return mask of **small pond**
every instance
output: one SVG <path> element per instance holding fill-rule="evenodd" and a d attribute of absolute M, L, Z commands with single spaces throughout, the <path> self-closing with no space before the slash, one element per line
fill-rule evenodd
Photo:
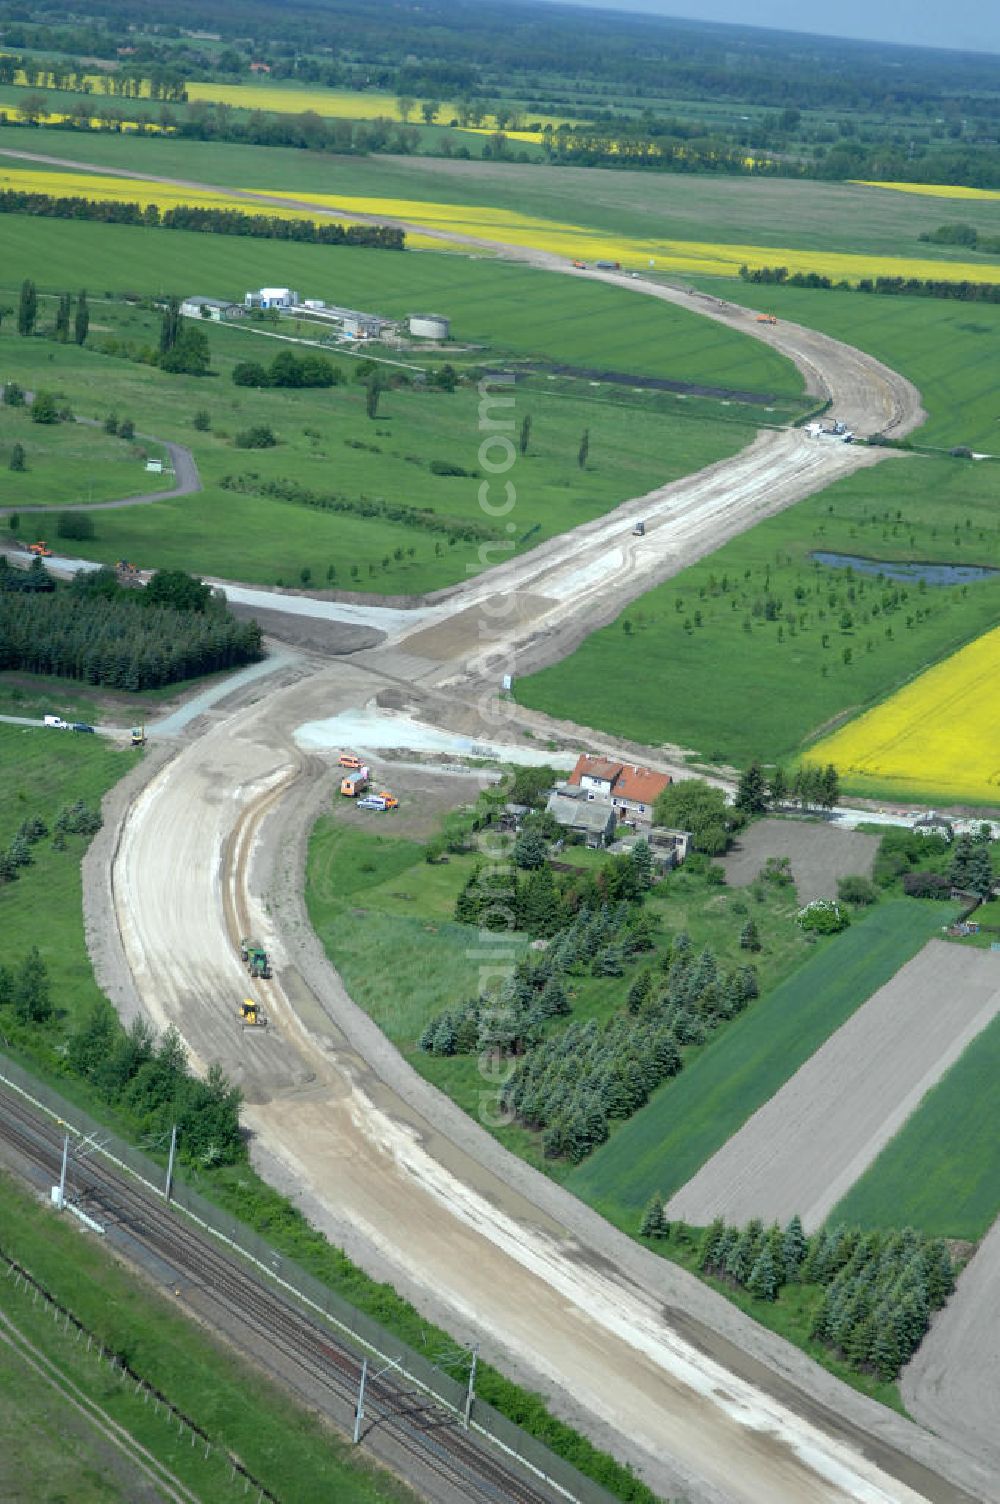
<path fill-rule="evenodd" d="M 886 579 L 902 582 L 924 582 L 930 586 L 950 586 L 984 581 L 1000 573 L 999 569 L 977 566 L 920 562 L 881 561 L 863 557 L 825 551 L 813 551 L 809 557 L 820 564 L 836 569 L 851 569 L 856 573 L 873 576 L 883 575 Z"/>

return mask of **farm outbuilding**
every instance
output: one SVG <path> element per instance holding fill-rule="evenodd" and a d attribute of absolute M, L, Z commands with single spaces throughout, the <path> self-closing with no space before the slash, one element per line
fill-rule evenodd
<path fill-rule="evenodd" d="M 589 847 L 597 849 L 608 846 L 613 841 L 616 825 L 616 810 L 609 800 L 590 798 L 581 795 L 580 791 L 563 787 L 554 791 L 549 797 L 546 810 L 561 827 L 581 837 Z"/>
<path fill-rule="evenodd" d="M 418 338 L 440 341 L 448 340 L 450 333 L 450 321 L 448 317 L 436 314 L 414 314 L 408 318 L 408 327 L 410 334 Z"/>
<path fill-rule="evenodd" d="M 180 305 L 180 314 L 185 317 L 209 319 L 219 323 L 231 318 L 243 317 L 244 309 L 238 304 L 205 296 L 195 295 L 184 299 Z"/>

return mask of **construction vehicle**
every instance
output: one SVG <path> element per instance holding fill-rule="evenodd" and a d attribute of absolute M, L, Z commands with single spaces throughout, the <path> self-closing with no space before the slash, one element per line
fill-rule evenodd
<path fill-rule="evenodd" d="M 28 552 L 37 557 L 52 557 L 52 551 L 43 539 L 29 545 Z"/>
<path fill-rule="evenodd" d="M 142 747 L 146 744 L 146 736 L 144 726 L 131 727 L 131 745 L 133 748 Z"/>
<path fill-rule="evenodd" d="M 578 259 L 572 259 L 572 266 L 577 269 L 586 269 L 586 262 Z"/>
<path fill-rule="evenodd" d="M 340 791 L 342 796 L 356 798 L 363 794 L 368 787 L 369 777 L 369 769 L 365 764 L 356 770 L 346 773 L 341 782 Z"/>
<path fill-rule="evenodd" d="M 114 565 L 118 584 L 129 586 L 138 586 L 142 584 L 136 563 L 124 560 L 118 560 Z"/>
<path fill-rule="evenodd" d="M 239 1020 L 244 1029 L 248 1027 L 265 1027 L 267 1020 L 258 1003 L 252 999 L 246 998 L 241 1003 L 238 1015 Z"/>
<path fill-rule="evenodd" d="M 641 537 L 645 536 L 645 525 L 644 521 L 637 521 L 634 526 L 632 531 L 634 536 Z"/>
<path fill-rule="evenodd" d="M 771 325 L 775 325 L 777 321 L 776 317 L 770 314 L 763 314 L 756 316 L 756 322 Z"/>
<path fill-rule="evenodd" d="M 255 939 L 242 939 L 241 944 L 241 959 L 246 966 L 251 977 L 261 979 L 270 979 L 272 974 L 267 952 Z"/>
<path fill-rule="evenodd" d="M 340 766 L 348 769 L 357 770 L 362 767 L 362 762 L 360 758 L 353 754 L 349 753 L 342 753 L 338 760 Z"/>

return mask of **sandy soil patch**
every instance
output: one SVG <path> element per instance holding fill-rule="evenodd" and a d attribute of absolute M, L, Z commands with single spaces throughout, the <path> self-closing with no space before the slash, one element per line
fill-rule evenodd
<path fill-rule="evenodd" d="M 934 939 L 887 984 L 878 990 L 670 1201 L 667 1214 L 701 1225 L 720 1215 L 740 1224 L 753 1216 L 784 1221 L 797 1212 L 808 1230 L 814 1230 L 905 1122 L 924 1096 L 1000 1009 L 1000 959 L 988 952 L 959 948 Z"/>
<path fill-rule="evenodd" d="M 870 876 L 878 844 L 878 837 L 855 831 L 851 831 L 819 821 L 803 821 L 768 818 L 755 823 L 740 835 L 732 849 L 722 860 L 728 885 L 741 886 L 752 883 L 770 856 L 789 857 L 799 900 L 804 904 L 821 897 L 835 897 L 838 878 L 855 874 Z"/>

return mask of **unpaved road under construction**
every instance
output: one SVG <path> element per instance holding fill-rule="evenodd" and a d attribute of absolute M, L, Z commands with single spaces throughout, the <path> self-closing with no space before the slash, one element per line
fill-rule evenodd
<path fill-rule="evenodd" d="M 753 522 L 879 456 L 879 452 L 772 431 L 738 455 L 495 569 L 415 613 L 393 613 L 382 645 L 324 665 L 302 659 L 301 676 L 231 710 L 214 706 L 170 756 L 163 751 L 123 793 L 120 826 L 109 823 L 110 864 L 89 870 L 91 948 L 102 980 L 124 1015 L 141 1009 L 159 1025 L 176 1024 L 200 1066 L 216 1061 L 243 1086 L 258 1165 L 361 1263 L 404 1289 L 422 1309 L 544 1391 L 554 1408 L 639 1470 L 659 1493 L 715 1504 L 898 1504 L 925 1498 L 949 1504 L 1000 1497 L 995 1481 L 963 1454 L 847 1388 L 694 1279 L 633 1243 L 555 1185 L 502 1150 L 484 1130 L 416 1076 L 346 994 L 306 923 L 301 897 L 304 836 L 330 778 L 330 759 L 297 749 L 296 726 L 359 709 L 388 694 L 430 722 L 475 728 L 483 742 L 507 740 L 503 709 L 494 696 L 501 672 L 557 658 L 631 598 Z M 906 431 L 920 419 L 918 395 L 867 358 L 840 345 L 824 366 L 829 341 L 780 325 L 766 336 L 797 359 L 856 429 Z M 275 957 L 275 979 L 258 987 L 272 1022 L 266 1032 L 240 1031 L 234 1009 L 248 987 L 236 950 L 241 932 L 257 932 Z M 861 392 L 871 397 L 864 423 L 853 415 Z M 636 516 L 648 520 L 645 539 L 630 534 Z M 336 616 L 336 603 L 323 602 L 315 613 Z"/>

